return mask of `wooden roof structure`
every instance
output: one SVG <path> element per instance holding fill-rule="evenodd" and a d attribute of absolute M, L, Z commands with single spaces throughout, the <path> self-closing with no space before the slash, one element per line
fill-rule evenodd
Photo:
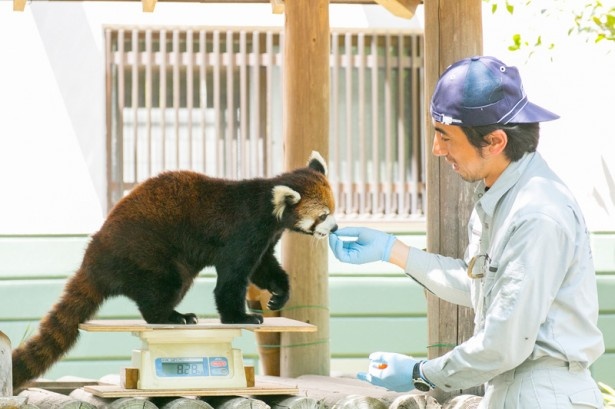
<path fill-rule="evenodd" d="M 329 3 L 336 4 L 380 4 L 392 13 L 397 16 L 405 18 L 410 18 L 413 16 L 417 6 L 421 0 L 330 0 Z M 214 3 L 233 3 L 237 4 L 246 3 L 271 3 L 273 14 L 284 14 L 285 4 L 285 0 L 180 0 L 183 2 Z M 116 0 L 119 1 L 141 1 L 144 12 L 153 12 L 156 4 L 158 0 Z M 24 11 L 27 0 L 13 0 L 13 11 Z M 159 0 L 165 2 L 181 2 L 176 0 Z M 53 1 L 66 1 L 64 0 L 50 0 Z M 76 1 L 83 1 L 81 0 L 73 0 Z"/>
<path fill-rule="evenodd" d="M 303 165 L 312 150 L 328 153 L 329 139 L 329 3 L 358 4 L 379 4 L 397 16 L 411 18 L 421 0 L 182 0 L 183 2 L 220 3 L 270 3 L 273 13 L 285 13 L 285 29 L 284 122 L 285 168 L 290 169 Z M 300 308 L 311 305 L 328 306 L 328 275 L 327 246 L 324 240 L 316 245 L 300 235 L 285 235 L 282 241 L 282 264 L 291 276 L 292 306 L 282 314 L 290 318 L 314 324 L 320 328 L 316 339 L 313 334 L 282 334 L 278 344 L 282 345 L 280 354 L 268 375 L 279 374 L 292 377 L 305 374 L 329 374 L 328 312 L 326 308 Z M 481 0 L 426 0 L 424 4 L 425 32 L 425 80 L 426 100 L 424 106 L 429 106 L 429 100 L 439 75 L 448 65 L 461 58 L 482 53 L 482 31 Z M 466 243 L 466 223 L 471 207 L 471 186 L 465 183 L 440 159 L 431 155 L 433 129 L 430 116 L 425 112 L 427 172 L 427 230 L 428 250 L 450 256 L 462 256 Z M 439 356 L 470 336 L 472 329 L 472 313 L 468 309 L 446 303 L 428 294 L 429 338 L 429 357 Z M 116 0 L 121 1 L 141 1 L 145 12 L 153 12 L 157 1 L 173 2 L 178 0 Z M 14 11 L 24 10 L 27 0 L 13 0 Z M 252 293 L 249 301 L 267 305 L 262 295 Z M 269 339 L 262 344 L 276 342 Z"/>

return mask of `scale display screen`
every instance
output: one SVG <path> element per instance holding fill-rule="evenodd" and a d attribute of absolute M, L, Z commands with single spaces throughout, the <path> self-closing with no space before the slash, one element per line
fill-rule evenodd
<path fill-rule="evenodd" d="M 155 359 L 156 375 L 159 377 L 206 377 L 227 376 L 230 374 L 228 357 L 221 357 L 163 357 Z"/>

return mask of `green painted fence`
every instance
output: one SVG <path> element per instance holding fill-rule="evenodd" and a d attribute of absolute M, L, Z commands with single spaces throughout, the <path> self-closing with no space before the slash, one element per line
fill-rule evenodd
<path fill-rule="evenodd" d="M 427 328 L 426 303 L 423 288 L 404 275 L 400 269 L 386 263 L 374 263 L 358 266 L 340 263 L 330 255 L 329 307 L 330 311 L 330 345 L 332 374 L 351 373 L 366 369 L 368 353 L 378 350 L 394 351 L 421 357 L 427 354 Z M 39 320 L 59 297 L 67 277 L 71 275 L 78 266 L 88 241 L 88 236 L 0 236 L 0 330 L 7 334 L 14 347 L 36 329 Z M 70 375 L 97 379 L 105 375 L 117 373 L 130 363 L 130 350 L 139 346 L 138 339 L 127 333 L 96 333 L 82 332 L 78 343 L 61 362 L 57 363 L 44 377 L 52 379 Z M 592 233 L 592 243 L 599 284 L 600 308 L 600 326 L 604 333 L 607 351 L 592 367 L 594 378 L 615 386 L 615 329 L 615 233 Z M 215 283 L 215 271 L 208 269 L 201 274 L 178 310 L 197 313 L 200 317 L 215 317 L 215 310 L 212 293 Z M 136 306 L 127 298 L 117 297 L 104 304 L 96 318 L 125 319 L 140 318 Z M 243 351 L 246 362 L 258 366 L 257 346 L 253 333 L 245 331 L 235 345 Z M 399 235 L 406 243 L 419 247 L 425 247 L 425 233 Z"/>

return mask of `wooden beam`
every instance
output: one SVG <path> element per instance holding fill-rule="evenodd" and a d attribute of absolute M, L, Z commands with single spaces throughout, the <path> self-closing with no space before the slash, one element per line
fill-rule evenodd
<path fill-rule="evenodd" d="M 247 3 L 251 4 L 258 3 L 271 3 L 271 0 L 159 0 L 163 2 L 174 3 L 191 3 L 195 2 L 202 3 L 212 3 L 235 4 L 243 4 Z M 377 4 L 375 0 L 330 0 L 330 4 Z M 96 1 L 115 1 L 119 2 L 134 1 L 143 1 L 141 0 L 47 0 L 53 2 L 61 1 L 63 2 L 67 1 L 71 2 Z"/>
<path fill-rule="evenodd" d="M 293 169 L 305 165 L 312 151 L 316 150 L 327 160 L 329 156 L 329 105 L 330 101 L 329 70 L 330 47 L 329 0 L 292 0 L 285 3 L 284 92 L 283 132 L 285 151 L 285 169 Z M 328 297 L 328 240 L 318 240 L 306 235 L 290 233 L 282 237 L 281 248 L 282 265 L 290 275 L 291 293 L 290 300 L 282 312 L 282 316 L 316 325 L 319 331 L 309 334 L 281 334 L 281 376 L 292 377 L 308 374 L 328 375 L 330 370 L 329 320 Z"/>
<path fill-rule="evenodd" d="M 143 13 L 144 12 L 153 12 L 156 4 L 156 0 L 142 0 Z"/>
<path fill-rule="evenodd" d="M 10 339 L 0 330 L 0 398 L 5 397 L 10 397 L 13 395 L 12 380 L 12 363 L 11 356 L 12 352 Z"/>
<path fill-rule="evenodd" d="M 25 10 L 26 0 L 13 0 L 13 11 L 19 11 L 23 12 Z"/>
<path fill-rule="evenodd" d="M 375 2 L 379 4 L 385 8 L 394 15 L 400 17 L 409 19 L 413 17 L 415 13 L 417 7 L 422 0 L 375 0 Z"/>
<path fill-rule="evenodd" d="M 442 158 L 434 156 L 431 152 L 434 134 L 430 112 L 426 108 L 425 117 L 427 170 L 427 247 L 428 251 L 452 257 L 463 257 L 467 242 L 467 223 L 473 207 L 472 196 L 475 185 L 463 181 Z M 429 107 L 432 94 L 439 76 L 447 66 L 463 58 L 482 54 L 482 0 L 431 0 L 425 2 L 425 107 Z M 429 358 L 439 357 L 472 336 L 474 315 L 471 309 L 448 303 L 431 294 L 427 294 Z M 472 390 L 472 394 L 480 394 Z"/>
<path fill-rule="evenodd" d="M 284 0 L 271 0 L 272 10 L 273 14 L 283 14 L 284 12 Z"/>

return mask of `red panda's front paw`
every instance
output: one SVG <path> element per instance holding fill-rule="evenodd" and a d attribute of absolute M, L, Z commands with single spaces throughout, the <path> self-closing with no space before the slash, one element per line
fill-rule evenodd
<path fill-rule="evenodd" d="M 268 309 L 273 310 L 279 310 L 285 305 L 289 298 L 289 296 L 288 292 L 284 292 L 282 293 L 273 293 L 267 305 Z"/>
<path fill-rule="evenodd" d="M 194 313 L 190 313 L 182 314 L 174 310 L 168 320 L 170 323 L 179 324 L 196 324 L 198 323 L 198 319 L 196 315 Z"/>
<path fill-rule="evenodd" d="M 193 313 L 185 313 L 187 314 L 183 314 L 184 318 L 186 324 L 197 324 L 198 322 L 198 317 Z"/>

